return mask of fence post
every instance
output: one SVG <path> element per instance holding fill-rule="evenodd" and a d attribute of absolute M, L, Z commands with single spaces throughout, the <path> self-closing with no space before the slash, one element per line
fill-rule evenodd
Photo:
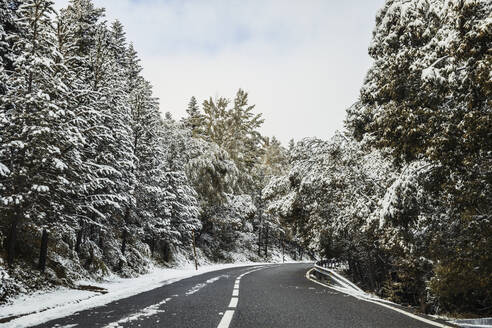
<path fill-rule="evenodd" d="M 40 254 L 39 259 L 38 268 L 43 274 L 44 272 L 46 267 L 46 263 L 48 244 L 48 233 L 46 229 L 43 229 L 41 241 Z"/>

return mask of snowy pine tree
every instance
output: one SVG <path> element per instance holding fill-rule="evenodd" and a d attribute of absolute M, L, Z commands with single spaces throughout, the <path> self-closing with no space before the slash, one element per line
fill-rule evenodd
<path fill-rule="evenodd" d="M 6 163 L 7 171 L 1 192 L 2 206 L 12 227 L 22 224 L 33 224 L 38 227 L 59 228 L 65 225 L 73 225 L 76 215 L 73 194 L 73 185 L 80 182 L 73 168 L 78 164 L 78 155 L 76 145 L 79 131 L 74 124 L 73 113 L 69 110 L 67 102 L 69 91 L 63 80 L 66 73 L 56 48 L 55 32 L 50 18 L 54 13 L 52 1 L 38 0 L 30 0 L 22 3 L 17 12 L 19 17 L 17 21 L 18 31 L 9 36 L 12 40 L 13 70 L 8 76 L 7 81 L 9 88 L 2 98 L 2 103 L 10 104 L 5 114 L 0 147 L 0 162 Z"/>

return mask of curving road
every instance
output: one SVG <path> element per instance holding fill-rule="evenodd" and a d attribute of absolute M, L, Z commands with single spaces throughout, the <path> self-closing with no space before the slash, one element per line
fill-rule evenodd
<path fill-rule="evenodd" d="M 384 327 L 413 328 L 436 327 L 384 307 L 348 296 L 310 281 L 305 276 L 311 266 L 307 264 L 284 264 L 282 265 L 256 266 L 228 269 L 212 272 L 186 279 L 146 292 L 99 307 L 77 313 L 71 316 L 48 322 L 36 327 L 172 327 L 249 328 L 256 327 L 267 328 L 332 327 L 336 328 L 369 327 L 379 328 Z"/>

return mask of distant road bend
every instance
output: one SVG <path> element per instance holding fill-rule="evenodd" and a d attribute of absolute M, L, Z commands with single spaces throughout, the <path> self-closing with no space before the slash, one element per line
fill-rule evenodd
<path fill-rule="evenodd" d="M 437 323 L 431 324 L 420 321 L 388 308 L 346 295 L 306 279 L 306 272 L 313 266 L 306 264 L 283 264 L 279 265 L 255 266 L 226 269 L 207 273 L 170 284 L 124 299 L 102 306 L 83 311 L 70 316 L 45 323 L 36 327 L 169 327 L 252 328 L 270 328 L 329 327 L 338 328 L 371 327 L 377 328 L 386 327 L 411 328 L 446 327 Z"/>

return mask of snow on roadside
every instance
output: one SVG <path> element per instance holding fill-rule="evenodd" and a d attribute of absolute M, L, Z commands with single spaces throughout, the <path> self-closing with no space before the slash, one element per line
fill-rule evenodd
<path fill-rule="evenodd" d="M 110 281 L 101 283 L 87 282 L 79 282 L 79 284 L 87 284 L 108 290 L 106 294 L 84 290 L 76 290 L 65 288 L 59 288 L 53 291 L 36 293 L 28 296 L 24 295 L 12 300 L 11 304 L 3 305 L 0 309 L 0 319 L 27 314 L 2 325 L 6 328 L 31 326 L 73 314 L 91 308 L 104 305 L 116 300 L 128 297 L 166 285 L 182 279 L 213 271 L 235 267 L 265 264 L 269 263 L 260 263 L 247 262 L 236 264 L 220 264 L 201 266 L 197 272 L 191 265 L 179 269 L 153 268 L 152 272 L 140 276 L 136 278 L 123 278 L 115 277 Z"/>
<path fill-rule="evenodd" d="M 335 290 L 362 300 L 373 302 L 384 303 L 394 306 L 398 306 L 399 304 L 378 297 L 378 296 L 365 292 L 357 286 L 334 270 L 330 269 L 324 269 L 330 273 L 330 277 L 334 283 L 330 287 Z M 492 318 L 464 319 L 455 319 L 443 316 L 435 315 L 429 315 L 430 317 L 462 327 L 467 328 L 492 328 Z M 440 327 L 449 327 L 443 324 L 442 323 Z"/>
<path fill-rule="evenodd" d="M 460 327 L 473 328 L 492 328 L 492 317 L 488 318 L 468 319 L 457 319 L 450 321 L 449 322 L 454 324 Z"/>

